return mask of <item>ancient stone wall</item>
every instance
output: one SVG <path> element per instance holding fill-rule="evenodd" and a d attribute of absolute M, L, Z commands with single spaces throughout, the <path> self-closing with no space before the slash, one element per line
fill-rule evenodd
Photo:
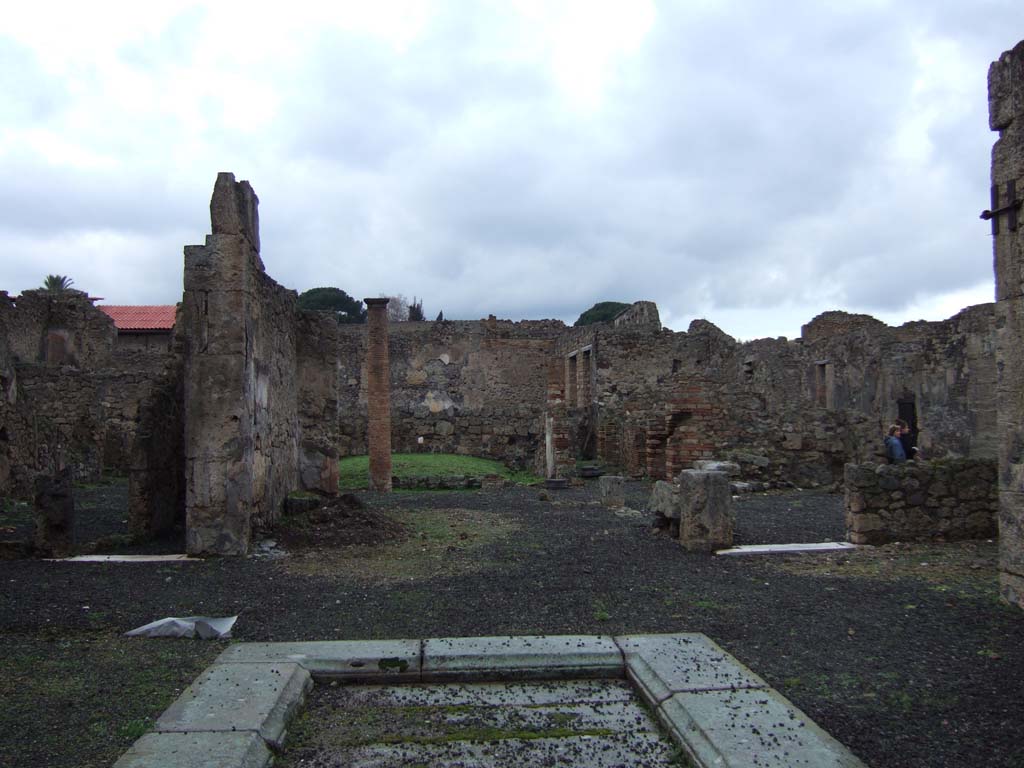
<path fill-rule="evenodd" d="M 299 310 L 296 317 L 296 350 L 297 410 L 301 439 L 298 458 L 301 486 L 305 489 L 333 495 L 338 491 L 338 465 L 341 421 L 339 394 L 342 365 L 339 355 L 338 324 L 332 312 L 310 312 Z"/>
<path fill-rule="evenodd" d="M 845 468 L 845 500 L 847 539 L 856 544 L 880 544 L 897 541 L 944 541 L 994 537 L 997 533 L 998 490 L 996 480 L 996 461 L 992 459 L 950 459 L 934 462 L 911 461 L 898 464 L 848 464 Z"/>
<path fill-rule="evenodd" d="M 580 455 L 594 457 L 632 473 L 668 480 L 699 458 L 730 458 L 741 464 L 748 479 L 818 485 L 839 481 L 846 461 L 870 461 L 880 449 L 884 427 L 903 414 L 918 427 L 922 456 L 991 456 L 995 454 L 992 345 L 993 305 L 980 305 L 939 323 L 917 322 L 894 329 L 870 317 L 828 312 L 805 326 L 800 340 L 764 339 L 740 344 L 706 321 L 695 321 L 685 334 L 655 328 L 601 324 L 567 330 L 556 343 L 556 354 L 564 358 L 566 395 L 574 443 Z"/>
<path fill-rule="evenodd" d="M 998 436 L 999 440 L 1000 546 L 1000 578 L 1002 595 L 1008 601 L 1024 608 L 1024 213 L 1019 202 L 1024 196 L 1024 44 L 1024 40 L 1012 50 L 1004 53 L 990 67 L 988 77 L 990 129 L 1000 132 L 993 148 L 991 173 L 992 193 L 989 213 L 993 237 L 996 290 L 996 335 Z"/>
<path fill-rule="evenodd" d="M 296 485 L 298 462 L 297 364 L 295 292 L 280 287 L 267 275 L 259 255 L 258 200 L 248 182 L 235 182 L 232 173 L 219 174 L 211 203 L 212 232 L 205 245 L 185 247 L 184 297 L 179 318 L 186 336 L 184 374 L 187 546 L 189 553 L 245 554 L 250 546 L 253 529 L 274 524 L 286 495 Z"/>
<path fill-rule="evenodd" d="M 186 517 L 184 439 L 185 419 L 184 404 L 184 335 L 180 324 L 175 328 L 163 368 L 155 379 L 145 399 L 140 402 L 130 453 L 129 470 L 129 527 L 133 536 L 144 539 L 169 533 L 177 526 L 184 526 Z"/>
<path fill-rule="evenodd" d="M 117 333 L 112 320 L 93 305 L 92 301 L 85 293 L 75 290 L 52 293 L 40 289 L 26 291 L 13 300 L 15 311 L 7 318 L 6 331 L 10 352 L 22 363 L 48 363 L 54 365 L 69 365 L 81 370 L 101 369 L 105 366 L 115 347 Z"/>
<path fill-rule="evenodd" d="M 634 303 L 628 308 L 613 318 L 612 325 L 617 328 L 628 326 L 647 326 L 659 331 L 661 327 L 660 318 L 656 303 L 648 301 L 639 301 Z"/>
<path fill-rule="evenodd" d="M 565 326 L 555 321 L 520 322 L 489 320 L 483 321 L 406 322 L 389 324 L 389 349 L 391 389 L 392 447 L 395 452 L 447 452 L 492 457 L 515 466 L 543 470 L 544 412 L 548 361 L 555 337 Z M 339 326 L 339 406 L 342 455 L 366 454 L 367 394 L 365 368 L 366 330 L 364 326 Z"/>
<path fill-rule="evenodd" d="M 4 383 L 3 427 L 0 431 L 0 493 L 25 496 L 32 492 L 34 476 L 68 466 L 76 479 L 96 479 L 102 471 L 127 472 L 139 405 L 146 399 L 167 358 L 167 351 L 123 350 L 115 348 L 116 331 L 110 318 L 98 309 L 84 293 L 75 291 L 55 295 L 42 291 L 28 291 L 16 299 L 0 296 L 0 366 Z"/>

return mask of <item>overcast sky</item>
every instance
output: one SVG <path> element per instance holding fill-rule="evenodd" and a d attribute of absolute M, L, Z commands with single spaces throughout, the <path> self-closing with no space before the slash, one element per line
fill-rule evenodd
<path fill-rule="evenodd" d="M 251 182 L 260 199 L 262 256 L 270 276 L 291 289 L 338 286 L 357 298 L 384 294 L 422 297 L 426 317 L 573 320 L 596 301 L 656 301 L 665 325 L 683 331 L 693 318 L 706 318 L 740 339 L 799 334 L 800 326 L 828 308 L 868 313 L 892 323 L 948 317 L 965 306 L 993 299 L 990 225 L 977 217 L 989 200 L 988 64 L 1024 36 L 1019 0 L 846 0 L 619 2 L 543 0 L 275 3 L 273 12 L 256 12 L 260 3 L 98 3 L 9 3 L 0 22 L 0 287 L 15 295 L 53 273 L 71 276 L 76 286 L 113 304 L 174 303 L 182 298 L 182 246 L 202 242 L 209 229 L 208 202 L 218 170 Z"/>

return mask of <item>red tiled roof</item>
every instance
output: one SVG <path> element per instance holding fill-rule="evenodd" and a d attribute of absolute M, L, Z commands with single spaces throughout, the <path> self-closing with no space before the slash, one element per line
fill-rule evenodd
<path fill-rule="evenodd" d="M 97 307 L 113 319 L 116 328 L 120 331 L 145 330 L 171 330 L 175 322 L 176 305 L 99 305 Z"/>

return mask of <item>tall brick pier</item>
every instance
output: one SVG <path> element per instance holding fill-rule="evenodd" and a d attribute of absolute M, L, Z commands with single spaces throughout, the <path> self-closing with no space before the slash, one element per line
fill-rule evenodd
<path fill-rule="evenodd" d="M 389 353 L 388 348 L 388 316 L 387 312 L 388 298 L 367 298 L 363 300 L 368 307 L 367 376 L 369 478 L 371 491 L 390 492 L 392 488 L 390 389 Z"/>

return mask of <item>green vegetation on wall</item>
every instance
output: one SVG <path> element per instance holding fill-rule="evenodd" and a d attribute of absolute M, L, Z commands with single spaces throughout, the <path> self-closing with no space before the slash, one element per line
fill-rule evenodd
<path fill-rule="evenodd" d="M 608 301 L 596 303 L 589 309 L 582 313 L 573 326 L 583 326 L 601 322 L 606 322 L 610 321 L 621 312 L 632 305 L 625 303 Z"/>

